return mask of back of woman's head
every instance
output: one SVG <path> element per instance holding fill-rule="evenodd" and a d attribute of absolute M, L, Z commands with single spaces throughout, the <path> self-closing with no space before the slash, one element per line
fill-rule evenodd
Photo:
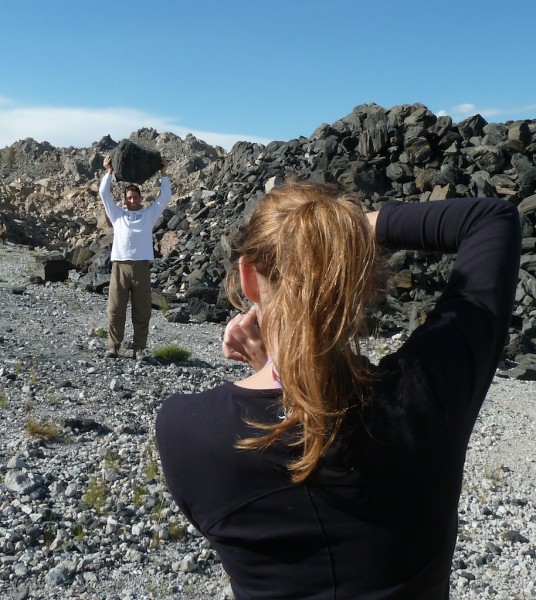
<path fill-rule="evenodd" d="M 335 438 L 345 412 L 356 399 L 356 390 L 367 375 L 359 358 L 359 335 L 373 287 L 375 248 L 373 232 L 361 207 L 355 199 L 333 187 L 306 182 L 287 183 L 268 193 L 257 206 L 243 232 L 235 250 L 271 283 L 269 298 L 263 303 L 262 334 L 269 353 L 273 356 L 283 386 L 283 403 L 288 417 L 282 423 L 266 428 L 268 433 L 255 441 L 246 440 L 240 445 L 256 447 L 270 443 L 298 427 L 298 442 L 302 447 L 302 457 L 289 466 L 296 481 L 304 480 Z"/>

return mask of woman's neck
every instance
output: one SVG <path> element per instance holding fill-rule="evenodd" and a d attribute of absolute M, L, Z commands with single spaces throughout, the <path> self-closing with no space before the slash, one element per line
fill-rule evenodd
<path fill-rule="evenodd" d="M 242 380 L 235 382 L 235 384 L 239 387 L 250 389 L 280 389 L 280 386 L 274 378 L 272 369 L 273 365 L 270 361 L 265 366 L 254 374 Z"/>

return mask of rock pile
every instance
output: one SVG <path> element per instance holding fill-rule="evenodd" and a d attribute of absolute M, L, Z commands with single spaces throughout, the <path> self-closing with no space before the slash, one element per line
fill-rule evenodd
<path fill-rule="evenodd" d="M 171 305 L 178 303 L 178 308 L 169 312 L 169 320 L 192 318 L 216 321 L 226 318 L 228 306 L 221 285 L 230 257 L 229 233 L 240 225 L 265 192 L 289 176 L 336 184 L 356 194 L 368 209 L 378 209 L 386 199 L 397 198 L 413 203 L 453 197 L 480 196 L 501 197 L 519 207 L 523 228 L 523 253 L 510 339 L 502 364 L 509 374 L 521 378 L 536 378 L 536 120 L 491 124 L 478 114 L 455 125 L 448 116 L 437 117 L 421 104 L 397 106 L 387 110 L 374 104 L 357 106 L 350 114 L 330 125 L 324 124 L 307 137 L 263 145 L 239 141 L 229 153 L 210 147 L 189 135 L 184 142 L 172 134 L 143 129 L 131 136 L 132 141 L 160 151 L 170 162 L 170 176 L 176 195 L 155 229 L 155 247 L 159 255 L 153 266 L 154 284 Z M 18 236 L 22 242 L 41 246 L 44 237 L 79 269 L 73 279 L 86 289 L 100 291 L 106 288 L 109 265 L 110 233 L 97 197 L 98 173 L 103 154 L 115 146 L 113 140 L 105 138 L 88 150 L 61 150 L 27 140 L 2 151 L 2 167 L 4 174 L 14 154 L 33 166 L 25 177 L 9 178 L 1 188 L 3 202 L 16 208 L 0 210 L 0 235 Z M 388 266 L 393 273 L 390 291 L 383 303 L 370 318 L 375 328 L 387 334 L 419 324 L 441 287 L 450 269 L 450 258 L 399 251 L 389 259 Z M 48 178 L 37 179 L 36 163 L 46 159 Z M 40 215 L 50 229 L 41 231 L 33 220 Z"/>
<path fill-rule="evenodd" d="M 108 226 L 98 195 L 99 178 L 103 174 L 102 165 L 104 156 L 114 150 L 118 144 L 107 135 L 89 148 L 56 148 L 45 142 L 39 143 L 30 138 L 16 143 L 0 151 L 0 239 L 32 246 L 64 250 L 87 245 L 101 236 Z M 222 149 L 213 147 L 189 135 L 184 140 L 171 133 L 158 134 L 154 129 L 142 129 L 130 136 L 130 140 L 138 145 L 158 152 L 170 162 L 168 171 L 171 179 L 176 200 L 191 193 L 202 185 L 205 169 L 225 153 Z M 143 190 L 156 191 L 157 185 L 157 175 L 148 181 Z"/>

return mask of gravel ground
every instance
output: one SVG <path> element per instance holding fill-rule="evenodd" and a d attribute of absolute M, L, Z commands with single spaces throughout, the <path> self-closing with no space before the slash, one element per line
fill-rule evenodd
<path fill-rule="evenodd" d="M 28 280 L 35 264 L 31 251 L 16 246 L 0 243 L 0 561 L 0 598 L 12 599 L 123 599 L 168 598 L 189 600 L 232 599 L 232 593 L 217 557 L 203 538 L 185 522 L 168 495 L 160 472 L 154 440 L 154 419 L 162 400 L 172 392 L 204 389 L 244 375 L 247 369 L 224 360 L 219 352 L 223 326 L 212 324 L 169 324 L 160 311 L 153 311 L 150 338 L 152 348 L 175 342 L 192 351 L 192 360 L 183 366 L 154 365 L 124 357 L 112 362 L 103 358 L 107 341 L 94 333 L 100 328 L 106 329 L 106 302 L 102 296 L 82 292 L 66 284 L 29 285 Z M 460 504 L 459 539 L 454 560 L 451 586 L 453 599 L 485 598 L 536 599 L 536 383 L 496 378 L 479 418 L 469 447 L 464 488 Z M 371 358 L 391 345 L 370 343 Z"/>

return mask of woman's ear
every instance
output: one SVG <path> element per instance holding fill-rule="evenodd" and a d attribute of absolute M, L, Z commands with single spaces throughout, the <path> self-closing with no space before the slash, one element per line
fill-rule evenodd
<path fill-rule="evenodd" d="M 242 255 L 239 259 L 239 265 L 240 281 L 242 289 L 245 295 L 251 302 L 256 303 L 259 301 L 259 287 L 257 273 L 253 265 L 246 260 Z"/>

